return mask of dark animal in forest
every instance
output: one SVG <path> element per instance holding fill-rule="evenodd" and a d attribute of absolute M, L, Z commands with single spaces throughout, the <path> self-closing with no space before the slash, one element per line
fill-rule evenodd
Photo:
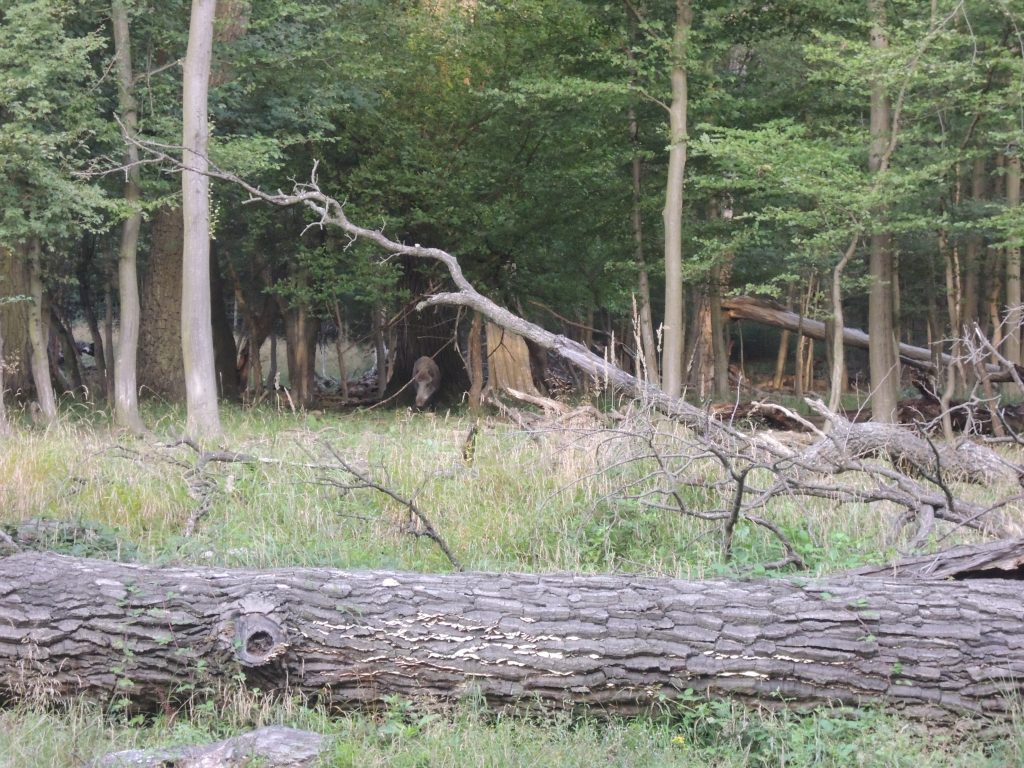
<path fill-rule="evenodd" d="M 416 392 L 415 403 L 418 408 L 424 407 L 438 391 L 441 381 L 441 372 L 435 361 L 426 355 L 416 360 L 413 366 L 412 382 L 416 385 Z"/>

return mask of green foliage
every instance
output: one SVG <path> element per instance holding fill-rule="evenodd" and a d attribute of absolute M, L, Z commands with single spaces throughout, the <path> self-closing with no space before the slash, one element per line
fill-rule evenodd
<path fill-rule="evenodd" d="M 85 166 L 96 147 L 96 138 L 110 132 L 99 115 L 98 76 L 91 57 L 103 44 L 98 31 L 76 34 L 68 28 L 74 12 L 73 4 L 51 0 L 31 0 L 0 5 L 0 35 L 4 40 L 0 55 L 0 243 L 10 246 L 34 236 L 43 240 L 72 234 L 79 228 L 100 226 L 97 213 L 104 199 L 95 185 L 77 179 L 75 172 Z"/>

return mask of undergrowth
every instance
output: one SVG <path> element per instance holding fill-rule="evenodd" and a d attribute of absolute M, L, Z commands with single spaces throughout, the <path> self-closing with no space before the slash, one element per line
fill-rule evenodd
<path fill-rule="evenodd" d="M 499 423 L 483 423 L 470 463 L 462 453 L 473 419 L 457 414 L 386 411 L 306 414 L 224 407 L 225 436 L 221 447 L 259 458 L 258 462 L 212 462 L 204 469 L 209 506 L 190 537 L 183 531 L 202 500 L 188 477 L 197 455 L 186 445 L 173 445 L 183 414 L 161 406 L 145 413 L 155 434 L 142 441 L 115 432 L 93 411 L 70 412 L 45 433 L 18 424 L 0 456 L 0 526 L 9 533 L 37 530 L 40 546 L 73 554 L 148 562 L 248 567 L 317 566 L 445 571 L 453 567 L 432 540 L 410 535 L 408 510 L 374 489 L 345 487 L 352 479 L 330 469 L 332 449 L 378 483 L 415 502 L 468 570 L 620 572 L 688 578 L 762 576 L 761 563 L 780 557 L 780 546 L 761 529 L 741 523 L 736 529 L 731 560 L 721 557 L 721 526 L 646 505 L 616 492 L 622 477 L 597 462 L 598 449 L 584 436 L 529 435 Z M 269 722 L 308 728 L 333 736 L 329 766 L 914 766 L 999 766 L 1024 764 L 1024 718 L 1017 718 L 1002 731 L 937 729 L 876 710 L 778 713 L 695 696 L 625 721 L 589 713 L 492 713 L 469 702 L 451 710 L 425 710 L 396 699 L 376 712 L 332 713 L 294 701 L 273 701 L 254 692 L 237 691 L 157 717 L 132 716 L 83 701 L 58 706 L 24 702 L 0 710 L 0 767 L 9 768 L 75 767 L 114 749 L 210 741 Z M 826 501 L 785 499 L 765 511 L 819 574 L 880 560 L 899 542 L 884 505 L 836 507 Z M 723 502 L 692 486 L 686 502 L 696 507 Z M 54 535 L 48 521 L 73 521 Z"/>

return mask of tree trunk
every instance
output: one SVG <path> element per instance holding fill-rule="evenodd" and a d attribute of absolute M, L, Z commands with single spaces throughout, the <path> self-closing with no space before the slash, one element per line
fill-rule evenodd
<path fill-rule="evenodd" d="M 669 143 L 669 162 L 666 186 L 666 196 L 663 214 L 665 237 L 665 317 L 663 325 L 663 390 L 670 397 L 679 397 L 682 391 L 684 362 L 684 321 L 682 267 L 682 232 L 683 188 L 687 155 L 687 127 L 688 91 L 686 52 L 692 16 L 690 0 L 677 0 L 672 52 L 671 93 Z"/>
<path fill-rule="evenodd" d="M 628 114 L 631 138 L 634 148 L 631 167 L 632 173 L 632 190 L 633 194 L 631 219 L 634 248 L 634 260 L 637 270 L 637 305 L 635 311 L 637 315 L 639 351 L 638 357 L 643 363 L 643 374 L 654 386 L 660 386 L 660 378 L 651 304 L 649 277 L 644 250 L 643 219 L 641 204 L 642 200 L 643 162 L 639 149 L 639 127 L 635 108 L 631 107 Z"/>
<path fill-rule="evenodd" d="M 216 437 L 221 433 L 217 397 L 215 360 L 212 333 L 210 274 L 210 228 L 208 161 L 209 126 L 208 121 L 208 97 L 216 0 L 193 0 L 187 51 L 183 67 L 183 133 L 182 206 L 184 225 L 181 309 L 181 337 L 187 408 L 186 432 L 196 437 Z"/>
<path fill-rule="evenodd" d="M 533 382 L 529 350 L 523 337 L 492 322 L 486 322 L 487 380 L 486 391 L 491 392 L 499 392 L 503 389 L 512 389 L 534 396 L 540 396 Z"/>
<path fill-rule="evenodd" d="M 182 402 L 185 398 L 180 322 L 181 314 L 182 226 L 181 210 L 177 208 L 161 207 L 153 216 L 150 238 L 152 244 L 147 273 L 142 292 L 142 303 L 147 309 L 141 324 L 138 351 L 138 385 L 174 402 Z"/>
<path fill-rule="evenodd" d="M 444 575 L 297 568 L 263 572 L 192 568 L 164 569 L 32 552 L 0 560 L 0 687 L 15 696 L 43 689 L 57 693 L 125 697 L 143 706 L 164 706 L 180 691 L 237 680 L 240 668 L 247 682 L 265 691 L 290 691 L 340 705 L 382 700 L 390 695 L 447 699 L 479 695 L 492 704 L 541 701 L 556 705 L 588 704 L 619 712 L 645 710 L 692 690 L 800 706 L 881 702 L 912 714 L 931 718 L 970 713 L 1007 717 L 1024 694 L 1024 659 L 1017 640 L 1024 635 L 1024 599 L 1015 580 L 927 581 L 848 577 L 810 581 L 694 582 L 640 577 L 472 573 Z"/>
<path fill-rule="evenodd" d="M 978 232 L 972 231 L 967 236 L 963 268 L 963 278 L 962 291 L 963 301 L 960 315 L 962 323 L 969 324 L 982 321 L 979 315 L 979 272 L 983 249 L 983 236 Z M 980 206 L 986 195 L 986 165 L 984 157 L 979 156 L 974 159 L 971 176 L 971 199 L 974 206 Z M 956 328 L 953 333 L 960 334 L 962 329 Z"/>
<path fill-rule="evenodd" d="M 829 410 L 835 412 L 839 410 L 846 383 L 845 349 L 844 345 L 845 331 L 842 291 L 842 277 L 847 266 L 855 253 L 860 238 L 855 236 L 833 271 L 831 284 L 832 334 L 830 342 L 832 364 L 830 378 L 830 394 L 828 404 Z"/>
<path fill-rule="evenodd" d="M 304 408 L 311 406 L 314 394 L 314 381 L 315 343 L 319 321 L 310 317 L 307 307 L 301 303 L 295 306 L 281 306 L 287 343 L 287 355 L 289 383 L 293 401 L 297 406 Z"/>
<path fill-rule="evenodd" d="M 872 413 L 875 421 L 893 422 L 896 418 L 900 373 L 896 349 L 894 307 L 895 286 L 891 234 L 876 231 L 870 237 L 869 273 L 871 280 L 869 295 L 868 330 L 873 342 L 869 349 Z M 869 170 L 876 175 L 887 171 L 887 148 L 890 144 L 891 123 L 890 104 L 882 77 L 877 77 L 872 84 L 870 102 L 871 147 L 869 153 Z M 867 0 L 872 23 L 870 34 L 871 48 L 881 54 L 889 48 L 885 30 L 885 0 Z"/>
<path fill-rule="evenodd" d="M 30 348 L 30 363 L 36 398 L 43 422 L 48 425 L 54 422 L 57 416 L 57 407 L 50 375 L 48 355 L 48 324 L 43 310 L 44 302 L 44 290 L 41 269 L 42 250 L 38 239 L 34 238 L 27 242 L 25 251 L 30 301 L 28 309 L 28 337 Z"/>
<path fill-rule="evenodd" d="M 479 312 L 474 312 L 472 316 L 471 327 L 468 338 L 468 349 L 470 376 L 469 405 L 472 412 L 476 415 L 480 414 L 484 384 L 484 365 L 483 318 Z"/>
<path fill-rule="evenodd" d="M 26 250 L 23 244 L 16 248 L 8 248 L 0 244 L 0 311 L 0 323 L 3 327 L 5 340 L 5 396 L 9 393 L 24 396 L 33 391 L 33 383 L 30 364 L 31 354 L 28 332 L 28 302 L 24 300 L 8 300 L 13 297 L 26 297 L 29 293 L 29 288 Z"/>
<path fill-rule="evenodd" d="M 96 264 L 95 239 L 92 235 L 86 235 L 81 242 L 81 257 L 79 261 L 77 270 L 80 304 L 88 326 L 93 344 L 94 358 L 97 371 L 104 384 L 104 390 L 103 397 L 107 397 L 106 385 L 108 374 L 106 355 L 106 346 L 96 312 L 95 302 L 90 285 L 91 279 L 91 273 L 95 270 L 102 270 L 104 278 L 108 277 L 104 268 Z M 108 405 L 111 399 L 107 398 Z"/>
<path fill-rule="evenodd" d="M 209 281 L 211 296 L 211 319 L 213 339 L 216 379 L 220 396 L 228 400 L 237 401 L 240 396 L 240 380 L 237 362 L 238 354 L 233 325 L 227 311 L 224 283 L 219 265 L 218 255 L 215 248 L 211 256 Z"/>
<path fill-rule="evenodd" d="M 138 148 L 129 142 L 126 149 L 126 177 L 123 195 L 130 212 L 123 224 L 118 258 L 119 314 L 120 327 L 114 367 L 114 420 L 117 425 L 137 435 L 145 431 L 138 404 L 138 348 L 141 317 L 137 269 L 137 255 L 142 216 L 139 204 L 141 197 L 139 158 Z M 137 104 L 134 94 L 134 74 L 132 66 L 129 16 L 124 0 L 112 0 L 111 11 L 117 75 L 119 111 L 124 130 L 134 136 L 138 126 Z"/>
<path fill-rule="evenodd" d="M 1006 331 L 1003 347 L 1003 355 L 1013 363 L 1021 363 L 1021 325 L 1022 319 L 1021 296 L 1021 254 L 1018 235 L 1010 238 L 1011 243 L 1007 246 L 1005 266 Z M 1006 204 L 1010 214 L 1014 215 L 1021 202 L 1021 157 L 1015 153 L 1006 158 Z"/>
<path fill-rule="evenodd" d="M 69 324 L 64 321 L 56 306 L 51 301 L 49 309 L 49 320 L 52 334 L 56 336 L 64 362 L 67 387 L 64 392 L 80 393 L 84 385 L 79 356 L 78 348 Z"/>

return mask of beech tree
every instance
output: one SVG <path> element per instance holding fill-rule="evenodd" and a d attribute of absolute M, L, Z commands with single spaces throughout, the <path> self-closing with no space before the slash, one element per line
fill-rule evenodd
<path fill-rule="evenodd" d="M 216 437 L 221 431 L 217 398 L 210 297 L 210 216 L 208 164 L 209 131 L 207 102 L 211 66 L 216 0 L 193 0 L 189 33 L 189 43 L 183 70 L 183 137 L 182 206 L 184 221 L 181 334 L 188 410 L 186 428 L 190 434 L 202 437 Z"/>
<path fill-rule="evenodd" d="M 120 330 L 115 359 L 113 417 L 116 423 L 139 434 L 144 428 L 138 407 L 137 355 L 140 309 L 136 261 L 142 214 L 138 207 L 141 196 L 139 158 L 137 146 L 127 142 L 124 199 L 132 209 L 123 223 L 118 262 L 119 314 Z M 111 0 L 111 20 L 117 76 L 119 111 L 125 130 L 133 134 L 139 129 L 132 60 L 129 14 L 124 0 Z"/>

